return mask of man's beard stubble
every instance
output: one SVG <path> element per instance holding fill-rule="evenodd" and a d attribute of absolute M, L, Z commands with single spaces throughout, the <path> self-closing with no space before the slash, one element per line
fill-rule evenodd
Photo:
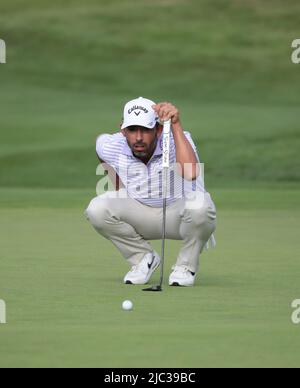
<path fill-rule="evenodd" d="M 132 147 L 130 147 L 134 156 L 138 158 L 145 158 L 149 157 L 150 158 L 155 150 L 158 142 L 158 141 L 157 137 L 145 151 L 136 151 L 134 148 L 134 146 L 138 144 L 136 144 L 133 146 Z M 143 145 L 145 144 L 140 144 Z"/>

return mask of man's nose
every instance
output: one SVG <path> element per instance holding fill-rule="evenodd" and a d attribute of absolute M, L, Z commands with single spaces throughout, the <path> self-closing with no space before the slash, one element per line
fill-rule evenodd
<path fill-rule="evenodd" d="M 143 141 L 143 131 L 140 129 L 138 129 L 136 134 L 136 138 L 137 142 L 139 142 Z"/>

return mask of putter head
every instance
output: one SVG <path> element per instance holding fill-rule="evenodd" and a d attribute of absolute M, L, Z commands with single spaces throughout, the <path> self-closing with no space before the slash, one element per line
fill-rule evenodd
<path fill-rule="evenodd" d="M 158 286 L 154 286 L 146 289 L 143 289 L 143 291 L 148 292 L 160 292 L 162 291 L 162 287 L 160 285 L 156 285 Z"/>

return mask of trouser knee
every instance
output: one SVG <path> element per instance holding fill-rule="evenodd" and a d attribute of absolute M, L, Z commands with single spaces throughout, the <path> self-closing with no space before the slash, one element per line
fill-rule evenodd
<path fill-rule="evenodd" d="M 85 212 L 85 214 L 87 218 L 95 228 L 100 229 L 104 229 L 106 225 L 106 221 L 110 218 L 110 210 L 109 212 L 110 205 L 108 200 L 100 196 L 95 198 L 90 202 L 90 203 Z"/>
<path fill-rule="evenodd" d="M 185 209 L 185 218 L 186 222 L 193 224 L 197 228 L 205 227 L 206 226 L 210 228 L 214 231 L 216 227 L 216 221 L 217 217 L 216 213 L 216 209 L 213 203 L 209 201 L 203 201 L 199 203 L 193 203 L 189 202 Z"/>

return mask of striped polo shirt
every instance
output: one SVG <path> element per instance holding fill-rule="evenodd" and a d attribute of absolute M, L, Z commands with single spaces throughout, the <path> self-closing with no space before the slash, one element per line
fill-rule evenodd
<path fill-rule="evenodd" d="M 162 161 L 163 147 L 162 143 L 163 139 L 163 134 L 159 139 L 154 153 L 150 161 L 146 165 L 139 159 L 134 156 L 128 144 L 125 136 L 120 132 L 115 134 L 103 134 L 98 137 L 96 145 L 96 150 L 100 159 L 113 168 L 120 178 L 126 189 L 129 197 L 134 199 L 145 205 L 153 207 L 163 207 L 163 172 Z M 171 133 L 170 144 L 170 170 L 168 176 L 168 183 L 167 204 L 169 205 L 180 199 L 187 197 L 189 193 L 197 191 L 205 192 L 204 183 L 202 175 L 192 182 L 183 179 L 178 173 L 176 169 L 176 147 L 173 135 Z M 200 164 L 200 161 L 196 147 L 189 132 L 183 132 L 196 154 Z"/>

